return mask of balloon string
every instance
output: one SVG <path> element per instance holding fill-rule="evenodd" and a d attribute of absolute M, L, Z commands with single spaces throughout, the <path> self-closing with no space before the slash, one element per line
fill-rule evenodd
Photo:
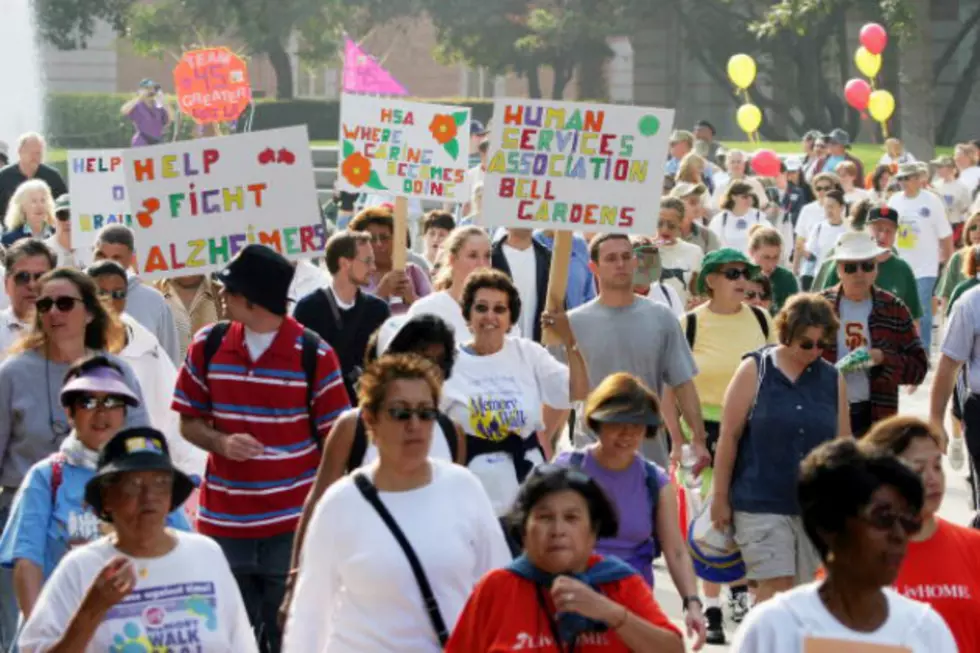
<path fill-rule="evenodd" d="M 890 138 L 889 137 L 889 133 L 887 124 L 887 120 L 882 120 L 881 123 L 882 130 L 883 136 L 886 139 Z"/>

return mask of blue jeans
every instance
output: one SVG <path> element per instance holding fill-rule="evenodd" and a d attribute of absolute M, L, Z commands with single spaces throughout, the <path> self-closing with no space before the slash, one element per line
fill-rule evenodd
<path fill-rule="evenodd" d="M 290 533 L 259 539 L 245 539 L 213 537 L 223 550 L 240 589 L 247 612 L 262 653 L 280 653 L 282 634 L 277 622 L 277 612 L 283 600 L 291 556 L 294 533 Z"/>
<path fill-rule="evenodd" d="M 17 635 L 19 611 L 14 590 L 13 575 L 13 569 L 0 568 L 0 651 L 8 651 L 14 643 Z M 10 512 L 10 504 L 0 509 L 0 525 L 5 528 Z"/>
<path fill-rule="evenodd" d="M 930 352 L 933 321 L 932 306 L 933 294 L 937 281 L 937 277 L 922 277 L 916 279 L 919 299 L 923 311 L 923 315 L 920 321 L 920 338 L 928 356 Z"/>

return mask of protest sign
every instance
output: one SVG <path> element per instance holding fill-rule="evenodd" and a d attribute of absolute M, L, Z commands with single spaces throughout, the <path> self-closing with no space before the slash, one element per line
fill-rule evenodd
<path fill-rule="evenodd" d="M 207 273 L 221 268 L 249 243 L 266 244 L 292 260 L 323 255 L 326 235 L 319 211 L 310 147 L 305 125 L 215 138 L 193 140 L 125 150 L 123 156 L 125 181 L 133 219 L 141 276 L 147 279 Z"/>
<path fill-rule="evenodd" d="M 494 126 L 490 135 L 489 157 L 485 176 L 482 214 L 489 225 L 576 231 L 651 234 L 656 231 L 665 162 L 674 111 L 663 109 L 551 101 L 498 99 L 495 103 Z"/>
<path fill-rule="evenodd" d="M 346 191 L 385 194 L 397 197 L 437 199 L 452 202 L 465 202 L 469 200 L 469 181 L 466 174 L 469 154 L 469 130 L 470 110 L 466 108 L 407 101 L 397 99 L 344 94 L 342 101 L 339 187 Z"/>
<path fill-rule="evenodd" d="M 132 224 L 132 216 L 125 190 L 125 177 L 123 167 L 123 149 L 107 149 L 103 150 L 69 150 L 66 155 L 71 195 L 71 218 L 72 246 L 76 263 L 80 265 L 89 265 L 93 259 L 92 249 L 98 231 L 104 226 L 111 224 Z"/>
<path fill-rule="evenodd" d="M 251 89 L 246 64 L 240 57 L 224 47 L 215 47 L 185 52 L 174 69 L 174 79 L 178 102 L 181 111 L 190 116 L 199 124 L 223 122 L 237 119 L 251 101 Z"/>

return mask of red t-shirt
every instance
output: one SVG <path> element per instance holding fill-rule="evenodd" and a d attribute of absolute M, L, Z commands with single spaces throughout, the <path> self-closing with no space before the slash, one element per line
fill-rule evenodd
<path fill-rule="evenodd" d="M 484 576 L 474 589 L 467 602 L 445 649 L 446 653 L 500 653 L 520 650 L 547 653 L 560 652 L 554 642 L 548 618 L 539 604 L 535 584 L 505 569 L 497 569 Z M 655 601 L 650 589 L 638 574 L 626 579 L 600 586 L 602 593 L 613 601 L 628 608 L 633 614 L 656 626 L 674 633 L 680 638 L 682 634 L 669 620 Z M 629 649 L 613 631 L 580 635 L 577 641 L 576 653 L 630 653 Z M 555 608 L 547 591 L 545 597 L 549 614 L 554 615 Z M 590 567 L 602 559 L 598 556 L 591 556 Z"/>
<path fill-rule="evenodd" d="M 980 651 L 980 531 L 955 525 L 937 518 L 937 529 L 931 538 L 922 542 L 911 542 L 894 587 L 905 596 L 931 605 L 945 621 L 954 636 L 960 651 L 969 652 Z"/>

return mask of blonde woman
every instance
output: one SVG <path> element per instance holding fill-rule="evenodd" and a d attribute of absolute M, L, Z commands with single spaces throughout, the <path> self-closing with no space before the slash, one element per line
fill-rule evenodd
<path fill-rule="evenodd" d="M 8 247 L 18 240 L 30 237 L 45 239 L 54 234 L 55 205 L 49 185 L 41 179 L 32 179 L 20 185 L 14 193 L 8 206 L 4 221 L 7 230 L 0 241 L 4 247 Z"/>
<path fill-rule="evenodd" d="M 704 159 L 694 152 L 690 152 L 681 159 L 676 177 L 676 183 L 680 185 L 683 181 L 693 185 L 702 184 L 706 187 L 708 186 L 706 179 L 706 168 L 708 165 Z M 710 193 L 702 193 L 700 197 L 705 214 L 709 215 L 714 212 L 714 205 Z"/>

